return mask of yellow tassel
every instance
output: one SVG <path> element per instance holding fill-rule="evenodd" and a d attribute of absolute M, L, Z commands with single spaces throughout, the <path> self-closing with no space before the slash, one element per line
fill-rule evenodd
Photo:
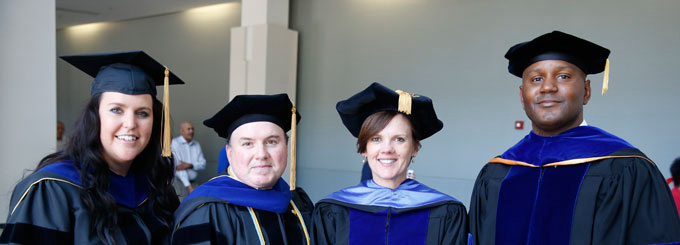
<path fill-rule="evenodd" d="M 162 154 L 161 152 L 162 157 L 171 157 L 171 150 L 170 146 L 171 142 L 170 116 L 169 97 L 169 69 L 165 66 L 164 79 L 164 91 L 163 100 L 162 133 Z"/>
<path fill-rule="evenodd" d="M 290 140 L 291 138 L 290 157 L 290 190 L 295 190 L 296 188 L 296 145 L 297 123 L 296 110 L 295 106 L 293 106 L 291 112 L 292 110 L 291 129 L 291 135 Z"/>
<path fill-rule="evenodd" d="M 606 95 L 605 94 L 608 90 L 609 77 L 610 63 L 609 59 L 607 59 L 606 62 L 604 71 L 603 80 L 602 95 Z"/>
<path fill-rule="evenodd" d="M 398 111 L 401 112 L 406 113 L 404 114 L 409 115 L 411 114 L 412 104 L 412 100 L 413 94 L 408 93 L 401 90 L 396 90 L 395 92 L 399 94 L 398 107 Z"/>

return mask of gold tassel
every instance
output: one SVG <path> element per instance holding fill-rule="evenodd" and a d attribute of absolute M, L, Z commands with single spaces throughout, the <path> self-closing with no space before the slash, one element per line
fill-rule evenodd
<path fill-rule="evenodd" d="M 398 111 L 401 112 L 406 113 L 404 114 L 409 115 L 411 114 L 412 104 L 412 100 L 413 94 L 408 93 L 401 90 L 396 90 L 395 92 L 399 94 L 398 107 Z"/>
<path fill-rule="evenodd" d="M 605 94 L 608 90 L 609 77 L 610 63 L 609 59 L 607 59 L 606 62 L 604 71 L 603 80 L 602 95 L 606 95 Z"/>
<path fill-rule="evenodd" d="M 169 69 L 165 66 L 164 79 L 164 91 L 163 100 L 162 133 L 162 157 L 171 157 L 171 146 L 170 148 L 171 140 L 170 118 L 169 95 Z"/>
<path fill-rule="evenodd" d="M 290 161 L 291 165 L 290 166 L 290 189 L 291 191 L 296 189 L 296 145 L 297 123 L 296 110 L 295 106 L 293 106 L 291 112 L 292 110 L 291 129 L 291 134 Z"/>

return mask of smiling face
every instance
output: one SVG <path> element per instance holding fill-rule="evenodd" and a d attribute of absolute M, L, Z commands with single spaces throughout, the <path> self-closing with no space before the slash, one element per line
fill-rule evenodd
<path fill-rule="evenodd" d="M 366 150 L 362 154 L 367 160 L 371 169 L 374 182 L 379 185 L 393 189 L 397 188 L 406 178 L 407 170 L 413 157 L 417 156 L 417 150 L 416 143 L 413 137 L 412 127 L 409 119 L 400 113 L 397 113 L 382 130 L 369 138 L 366 146 Z"/>
<path fill-rule="evenodd" d="M 230 136 L 230 141 L 226 148 L 228 157 L 232 170 L 238 179 L 243 183 L 254 188 L 263 189 L 270 189 L 274 186 L 285 170 L 287 162 L 287 143 L 283 129 L 272 122 L 253 122 L 244 124 L 235 129 Z"/>
<path fill-rule="evenodd" d="M 116 92 L 104 92 L 101 96 L 99 107 L 100 129 L 100 139 L 102 146 L 102 153 L 110 168 L 114 172 L 120 175 L 125 175 L 135 157 L 144 150 L 148 143 L 152 132 L 153 124 L 153 104 L 151 94 L 130 95 Z"/>
<path fill-rule="evenodd" d="M 580 125 L 583 120 L 583 105 L 586 105 L 590 97 L 590 81 L 585 79 L 585 73 L 574 65 L 568 62 L 560 60 L 544 60 L 532 64 L 524 70 L 522 78 L 522 84 L 520 88 L 521 102 L 526 113 L 532 122 L 532 128 L 535 133 L 542 136 L 551 136 L 556 135 L 569 129 Z"/>

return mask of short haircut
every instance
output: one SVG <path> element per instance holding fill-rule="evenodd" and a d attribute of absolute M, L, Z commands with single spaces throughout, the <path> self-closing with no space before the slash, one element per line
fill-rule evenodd
<path fill-rule="evenodd" d="M 680 186 L 680 157 L 675 159 L 670 168 L 671 175 L 673 179 L 674 184 L 676 187 Z"/>
<path fill-rule="evenodd" d="M 372 114 L 364 120 L 359 134 L 357 138 L 357 153 L 365 153 L 368 141 L 374 136 L 384 129 L 399 112 L 393 111 L 380 111 Z M 421 146 L 420 141 L 417 136 L 417 132 L 413 126 L 413 124 L 409 119 L 408 121 L 409 125 L 411 129 L 411 134 L 414 144 L 414 151 L 419 150 Z"/>

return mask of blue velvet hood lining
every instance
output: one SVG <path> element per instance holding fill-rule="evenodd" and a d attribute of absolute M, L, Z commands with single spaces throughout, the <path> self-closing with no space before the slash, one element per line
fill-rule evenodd
<path fill-rule="evenodd" d="M 109 192 L 115 200 L 118 203 L 131 208 L 135 208 L 144 202 L 148 198 L 149 192 L 149 181 L 146 175 L 131 171 L 125 176 L 121 176 L 109 171 L 109 176 L 110 180 L 109 187 Z M 47 171 L 58 174 L 64 177 L 68 180 L 82 187 L 82 184 L 78 170 L 73 161 L 68 160 L 51 164 L 39 170 L 40 171 Z"/>
<path fill-rule="evenodd" d="M 550 167 L 542 167 L 547 164 L 576 159 L 583 159 L 595 157 L 603 157 L 620 150 L 634 147 L 625 141 L 596 127 L 588 126 L 579 126 L 566 131 L 558 135 L 549 137 L 539 136 L 532 132 L 502 155 L 501 158 L 530 164 L 537 167 L 517 165 L 511 167 L 501 184 L 496 214 L 496 244 L 569 244 L 574 213 L 580 188 L 584 178 L 591 164 L 587 161 L 581 164 Z"/>
<path fill-rule="evenodd" d="M 596 127 L 590 126 L 580 126 L 568 130 L 558 135 L 546 137 L 537 135 L 532 131 L 519 142 L 500 156 L 504 159 L 523 162 L 538 166 L 542 166 L 546 164 L 574 159 L 605 156 L 616 151 L 627 148 L 635 148 L 624 140 L 605 131 Z"/>
<path fill-rule="evenodd" d="M 292 198 L 292 194 L 289 186 L 284 180 L 280 178 L 272 189 L 264 190 L 251 187 L 235 179 L 229 175 L 223 175 L 214 178 L 200 186 L 190 193 L 183 203 L 194 198 L 207 196 L 217 198 L 233 204 L 278 213 L 282 213 L 286 211 Z"/>
<path fill-rule="evenodd" d="M 346 188 L 333 193 L 323 198 L 353 204 L 371 206 L 376 206 L 396 208 L 402 209 L 419 207 L 439 202 L 448 201 L 460 202 L 452 197 L 433 189 L 414 180 L 408 179 L 403 182 L 400 186 L 393 190 L 376 184 L 371 178 L 370 180 L 363 181 L 357 186 Z"/>

